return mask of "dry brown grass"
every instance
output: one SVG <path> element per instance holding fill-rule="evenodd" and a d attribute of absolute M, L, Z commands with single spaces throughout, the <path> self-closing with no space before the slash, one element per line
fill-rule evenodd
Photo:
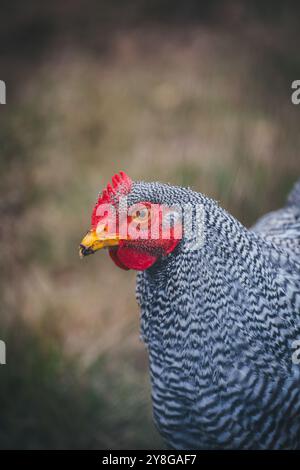
<path fill-rule="evenodd" d="M 11 445 L 46 447 L 73 446 L 115 448 L 154 447 L 162 444 L 152 425 L 146 352 L 139 340 L 139 312 L 134 298 L 135 274 L 123 272 L 115 267 L 104 253 L 79 261 L 77 247 L 81 237 L 89 227 L 90 213 L 97 194 L 115 172 L 123 169 L 134 179 L 158 180 L 191 186 L 216 198 L 245 223 L 251 223 L 258 215 L 282 203 L 288 188 L 299 173 L 299 139 L 294 108 L 281 97 L 275 102 L 272 90 L 265 89 L 256 68 L 261 66 L 261 56 L 244 40 L 237 42 L 236 37 L 224 32 L 215 32 L 202 28 L 183 34 L 153 30 L 124 33 L 115 38 L 108 56 L 102 57 L 67 48 L 52 54 L 39 68 L 8 112 L 2 127 L 3 188 L 1 259 L 5 270 L 2 274 L 3 334 L 20 324 L 46 346 L 47 353 L 42 354 L 38 369 L 45 370 L 52 347 L 63 360 L 63 369 L 69 377 L 69 359 L 76 365 L 76 379 L 67 381 L 66 393 L 84 383 L 82 402 L 96 394 L 91 409 L 82 408 L 80 417 L 95 414 L 92 427 L 85 423 L 86 438 L 79 442 L 51 434 L 51 439 L 43 436 L 36 423 L 38 439 L 32 441 L 22 433 L 16 439 L 14 429 L 24 426 L 21 409 L 16 415 L 14 424 L 7 424 Z M 25 369 L 19 364 L 19 381 L 34 398 L 34 389 L 25 384 L 28 365 L 25 361 Z M 55 369 L 53 380 L 61 388 L 61 373 Z M 72 409 L 61 421 L 62 428 L 76 411 Z M 44 419 L 53 427 L 50 407 Z M 70 400 L 79 403 L 79 398 L 70 394 Z M 47 395 L 47 389 L 43 389 L 41 401 Z M 19 338 L 15 334 L 12 346 Z M 8 362 L 11 348 L 8 343 Z"/>

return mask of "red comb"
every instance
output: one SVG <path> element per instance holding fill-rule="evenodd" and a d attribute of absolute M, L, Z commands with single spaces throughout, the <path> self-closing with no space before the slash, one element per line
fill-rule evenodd
<path fill-rule="evenodd" d="M 106 187 L 99 196 L 92 215 L 92 227 L 97 223 L 97 219 L 96 212 L 99 205 L 104 203 L 108 204 L 112 204 L 116 203 L 120 196 L 128 194 L 131 191 L 132 181 L 128 175 L 121 170 L 120 173 L 116 174 L 112 177 L 112 184 L 108 183 Z"/>

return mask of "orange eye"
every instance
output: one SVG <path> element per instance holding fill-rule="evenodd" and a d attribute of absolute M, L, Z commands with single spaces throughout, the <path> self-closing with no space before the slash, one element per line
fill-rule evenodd
<path fill-rule="evenodd" d="M 142 208 L 135 211 L 132 216 L 135 222 L 140 223 L 146 222 L 148 220 L 149 216 L 149 212 L 147 208 Z"/>

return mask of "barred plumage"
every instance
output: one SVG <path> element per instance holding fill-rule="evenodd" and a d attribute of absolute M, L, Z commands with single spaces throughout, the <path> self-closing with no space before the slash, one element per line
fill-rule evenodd
<path fill-rule="evenodd" d="M 133 182 L 126 174 L 116 175 L 100 196 L 92 214 L 91 229 L 80 243 L 80 255 L 85 256 L 105 247 L 109 248 L 110 256 L 119 268 L 140 270 L 137 280 L 137 299 L 141 308 L 141 335 L 147 345 L 149 352 L 154 417 L 158 427 L 170 447 L 181 449 L 300 449 L 300 285 L 300 180 L 288 197 L 286 206 L 261 218 L 252 229 L 247 229 L 214 201 L 192 190 L 158 183 Z M 178 207 L 188 207 L 196 217 L 187 220 Z M 173 219 L 173 236 L 166 228 L 166 222 Z M 184 227 L 183 237 L 175 237 L 175 229 Z M 107 221 L 114 221 L 117 209 L 117 222 L 107 226 Z M 162 210 L 155 215 L 153 209 Z"/>
<path fill-rule="evenodd" d="M 170 447 L 181 449 L 221 448 L 226 449 L 291 449 L 300 448 L 300 366 L 292 362 L 293 340 L 300 340 L 300 182 L 295 187 L 285 208 L 262 217 L 252 229 L 248 230 L 214 201 L 189 189 L 154 183 L 134 182 L 128 197 L 129 205 L 143 200 L 164 204 L 202 204 L 205 211 L 205 240 L 203 246 L 195 251 L 187 250 L 185 238 L 170 255 L 163 258 L 148 269 L 137 274 L 137 299 L 141 308 L 141 335 L 149 350 L 154 416 L 158 427 Z"/>

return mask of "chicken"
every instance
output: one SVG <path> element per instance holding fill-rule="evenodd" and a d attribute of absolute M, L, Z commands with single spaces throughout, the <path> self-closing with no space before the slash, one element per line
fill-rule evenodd
<path fill-rule="evenodd" d="M 176 449 L 300 449 L 300 319 L 300 180 L 290 195 L 284 208 L 265 216 L 251 229 L 247 229 L 213 200 L 190 189 L 156 183 L 132 182 L 126 174 L 121 172 L 111 182 L 99 197 L 93 212 L 91 229 L 80 244 L 80 254 L 84 256 L 106 246 L 117 267 L 137 270 L 137 298 L 141 311 L 141 335 L 148 348 L 149 356 L 154 417 L 157 427 L 169 446 Z"/>

